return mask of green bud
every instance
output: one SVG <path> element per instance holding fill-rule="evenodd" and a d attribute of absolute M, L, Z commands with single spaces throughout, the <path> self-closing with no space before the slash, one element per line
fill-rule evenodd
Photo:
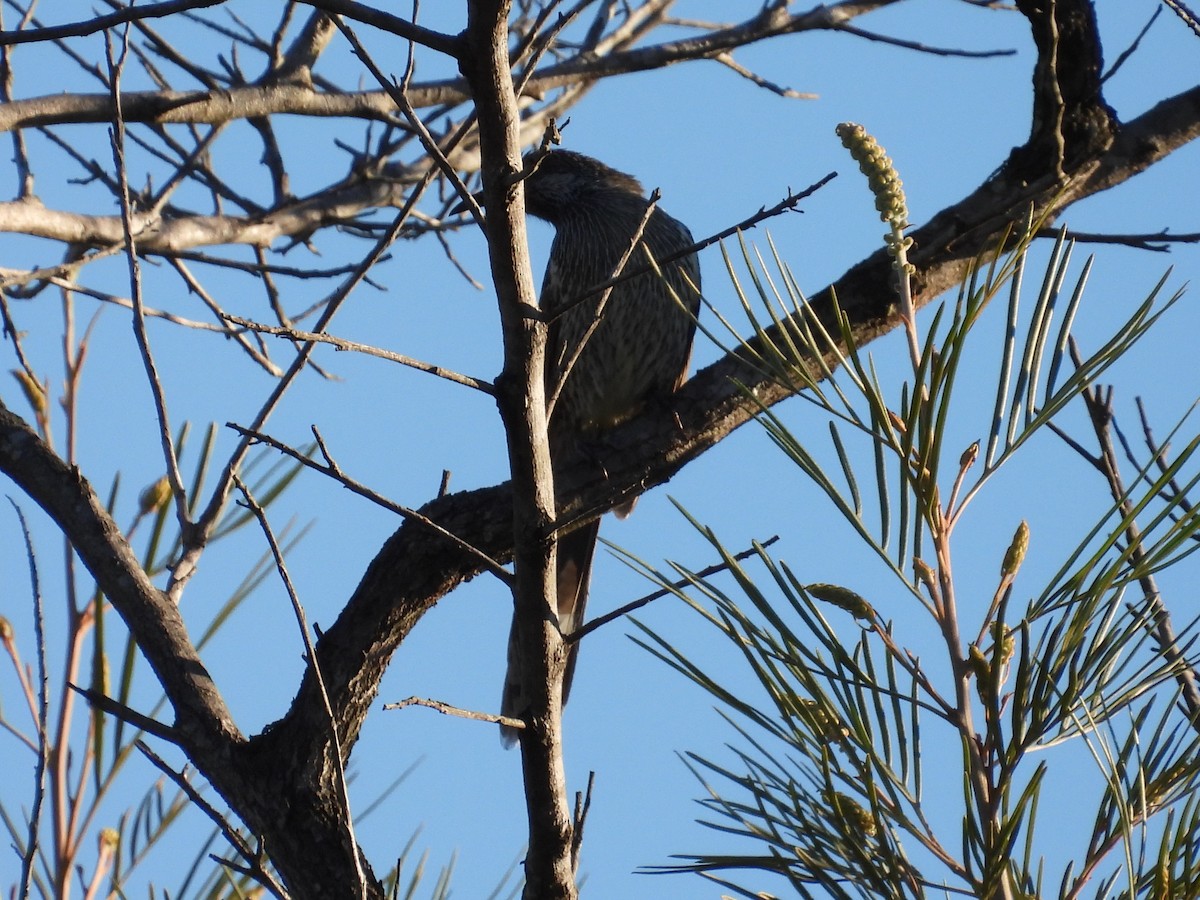
<path fill-rule="evenodd" d="M 876 832 L 876 825 L 874 819 L 869 812 L 848 796 L 836 791 L 824 790 L 821 797 L 834 809 L 839 817 L 855 832 L 869 836 L 874 836 Z"/>
<path fill-rule="evenodd" d="M 139 513 L 144 515 L 157 510 L 166 505 L 171 497 L 171 486 L 167 477 L 163 476 L 144 490 L 139 497 Z"/>
<path fill-rule="evenodd" d="M 1012 630 L 1007 628 L 1003 622 L 997 621 L 992 624 L 991 633 L 994 644 L 994 654 L 998 654 L 998 658 L 1002 664 L 1007 664 L 1012 657 L 1015 649 L 1015 641 Z"/>
<path fill-rule="evenodd" d="M 831 604 L 848 612 L 857 619 L 868 620 L 874 619 L 875 613 L 870 604 L 860 595 L 846 588 L 837 585 L 821 583 L 813 583 L 805 586 L 805 590 L 815 598 Z"/>
<path fill-rule="evenodd" d="M 913 563 L 914 571 L 918 579 L 928 587 L 931 591 L 935 589 L 936 585 L 936 577 L 933 569 L 922 559 L 918 557 L 913 557 Z"/>
<path fill-rule="evenodd" d="M 980 442 L 977 440 L 961 454 L 959 462 L 960 469 L 964 471 L 974 465 L 978 457 L 980 449 Z"/>
<path fill-rule="evenodd" d="M 798 703 L 799 707 L 803 712 L 803 716 L 813 728 L 814 733 L 825 740 L 834 741 L 840 741 L 849 737 L 850 731 L 834 714 L 812 699 L 801 698 Z"/>
<path fill-rule="evenodd" d="M 1026 521 L 1022 520 L 1018 527 L 1006 552 L 1002 563 L 1001 576 L 1006 578 L 1014 577 L 1019 569 L 1025 557 L 1028 548 L 1029 538 L 1029 528 Z"/>
<path fill-rule="evenodd" d="M 908 211 L 902 183 L 892 163 L 883 149 L 862 126 L 854 123 L 842 123 L 836 127 L 836 133 L 868 179 L 869 186 L 875 198 L 875 206 L 883 221 L 890 223 L 896 229 L 901 230 L 908 227 Z"/>
<path fill-rule="evenodd" d="M 989 660 L 977 645 L 971 644 L 968 650 L 968 665 L 978 680 L 981 685 L 988 683 L 990 679 L 991 666 Z"/>
<path fill-rule="evenodd" d="M 47 402 L 46 393 L 42 385 L 24 369 L 12 369 L 11 373 L 17 381 L 24 395 L 38 417 L 45 415 L 47 408 Z"/>

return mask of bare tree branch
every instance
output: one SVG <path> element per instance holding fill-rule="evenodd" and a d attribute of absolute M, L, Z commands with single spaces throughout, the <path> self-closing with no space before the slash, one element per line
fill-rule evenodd
<path fill-rule="evenodd" d="M 525 728 L 525 724 L 523 720 L 501 715 L 496 715 L 455 707 L 440 701 L 413 696 L 402 700 L 385 704 L 382 708 L 387 711 L 404 709 L 413 706 L 419 706 L 432 709 L 445 715 L 453 716 L 500 725 L 519 730 Z"/>
<path fill-rule="evenodd" d="M 0 402 L 0 468 L 56 521 L 97 581 L 115 590 L 114 603 L 167 693 L 177 716 L 176 726 L 189 745 L 211 747 L 213 741 L 243 741 L 220 694 L 191 643 L 177 606 L 154 586 L 119 530 L 89 485 L 71 466 L 61 460 L 23 421 Z"/>
<path fill-rule="evenodd" d="M 326 334 L 261 324 L 235 315 L 222 313 L 222 317 L 229 322 L 251 331 L 286 338 L 297 341 L 329 344 L 339 350 L 356 352 L 397 363 L 491 395 L 495 394 L 495 387 L 488 381 L 455 372 L 444 367 L 412 358 L 401 354 Z"/>
<path fill-rule="evenodd" d="M 593 82 L 602 78 L 660 68 L 686 60 L 709 58 L 748 44 L 805 31 L 842 29 L 847 22 L 896 0 L 847 0 L 805 13 L 790 14 L 779 3 L 766 6 L 760 14 L 740 24 L 692 38 L 626 50 L 622 50 L 642 33 L 631 24 L 612 43 L 600 42 L 595 51 L 543 68 L 527 80 L 523 95 L 538 98 L 555 89 Z M 393 121 L 396 109 L 386 91 L 331 93 L 285 80 L 205 92 L 156 91 L 128 93 L 121 99 L 127 122 L 218 124 L 238 119 L 282 114 L 358 118 Z M 106 94 L 68 94 L 18 100 L 0 107 L 0 131 L 40 125 L 109 121 L 112 109 Z M 463 79 L 412 84 L 406 95 L 414 108 L 464 103 L 470 96 Z M 357 4 L 321 0 L 317 5 L 366 21 L 344 11 Z M 17 32 L 23 42 L 40 31 Z M 457 56 L 457 44 L 451 44 L 443 51 Z M 388 23 L 407 21 L 379 13 Z M 0 33 L 0 45 L 12 33 Z M 635 23 L 646 24 L 640 15 Z"/>
<path fill-rule="evenodd" d="M 110 14 L 97 16 L 89 20 L 64 25 L 9 32 L 0 32 L 0 45 L 5 45 L 58 40 L 62 38 L 93 34 L 138 20 L 168 16 L 190 10 L 220 5 L 225 0 L 161 0 L 161 2 L 141 4 L 124 8 Z"/>
<path fill-rule="evenodd" d="M 225 0 L 162 0 L 162 2 L 141 4 L 75 23 L 11 32 L 0 32 L 0 45 L 7 45 L 55 40 L 92 34 L 124 24 L 147 19 L 164 17 L 187 11 L 219 5 Z M 338 13 L 416 42 L 435 50 L 453 55 L 458 46 L 453 37 L 420 27 L 407 20 L 350 0 L 301 0 L 328 13 Z"/>
<path fill-rule="evenodd" d="M 345 835 L 350 845 L 350 854 L 354 862 L 357 889 L 361 900 L 368 900 L 369 890 L 355 829 L 346 774 L 346 757 L 313 646 L 306 615 L 286 566 L 283 552 L 276 539 L 265 512 L 244 483 L 235 476 L 235 485 L 242 495 L 245 503 L 259 523 L 267 542 L 278 573 L 291 603 L 314 680 L 320 690 L 328 720 L 328 736 L 333 751 L 338 800 L 341 804 L 345 827 Z"/>
<path fill-rule="evenodd" d="M 503 0 L 468 0 L 468 22 L 459 66 L 472 87 L 478 119 L 485 206 L 489 209 L 484 226 L 501 321 L 504 361 L 495 401 L 507 436 L 509 469 L 513 486 L 511 517 L 514 569 L 514 630 L 521 648 L 521 674 L 530 724 L 519 732 L 529 837 L 525 868 L 525 899 L 572 900 L 578 896 L 570 854 L 572 833 L 562 742 L 562 690 L 566 653 L 556 622 L 545 611 L 557 609 L 556 541 L 553 530 L 556 510 L 555 485 L 549 449 L 545 380 L 548 327 L 535 318 L 538 308 L 525 229 L 523 191 L 508 197 L 513 178 L 522 171 L 518 108 L 507 50 L 509 5 Z"/>
<path fill-rule="evenodd" d="M 383 896 L 381 888 L 346 836 L 345 811 L 335 789 L 339 754 L 351 754 L 392 654 L 439 598 L 485 569 L 499 570 L 515 557 L 519 626 L 544 659 L 535 704 L 544 715 L 523 739 L 531 808 L 530 893 L 571 897 L 574 874 L 571 812 L 562 768 L 552 661 L 563 642 L 543 613 L 553 594 L 553 532 L 563 521 L 582 520 L 664 481 L 790 391 L 731 354 L 696 374 L 670 401 L 650 409 L 609 436 L 603 470 L 588 458 L 569 462 L 550 478 L 540 363 L 545 325 L 537 315 L 520 209 L 505 207 L 503 193 L 520 168 L 519 145 L 603 78 L 691 59 L 716 58 L 750 42 L 806 30 L 836 30 L 888 0 L 833 3 L 799 14 L 775 0 L 746 22 L 676 41 L 652 43 L 647 36 L 664 20 L 670 0 L 654 0 L 610 17 L 620 4 L 602 4 L 580 50 L 557 43 L 556 24 L 545 17 L 512 45 L 526 83 L 519 99 L 511 88 L 510 36 L 499 0 L 474 0 L 472 25 L 465 37 L 420 33 L 410 21 L 378 14 L 359 3 L 311 0 L 315 12 L 291 46 L 284 51 L 285 14 L 274 37 L 254 41 L 234 28 L 235 47 L 265 55 L 268 72 L 259 83 L 245 84 L 241 59 L 181 68 L 205 90 L 172 90 L 149 56 L 166 48 L 153 39 L 141 61 L 157 91 L 118 93 L 122 119 L 158 156 L 172 170 L 158 190 L 130 191 L 121 217 L 48 210 L 24 187 L 0 207 L 0 230 L 44 237 L 70 246 L 67 265 L 5 273 L 6 285 L 68 284 L 86 264 L 132 244 L 141 255 L 183 256 L 234 268 L 238 263 L 195 254 L 196 247 L 241 243 L 260 250 L 244 270 L 258 277 L 279 328 L 223 316 L 238 326 L 301 343 L 294 358 L 231 453 L 172 573 L 170 593 L 157 589 L 87 481 L 26 423 L 0 403 L 0 466 L 56 523 L 127 625 L 169 698 L 175 716 L 170 728 L 193 763 L 268 848 L 284 882 L 299 897 Z M 278 722 L 248 740 L 241 734 L 186 631 L 176 600 L 197 564 L 251 444 L 311 357 L 342 302 L 386 254 L 436 170 L 388 92 L 340 92 L 310 72 L 332 33 L 326 13 L 347 16 L 457 56 L 471 76 L 407 86 L 403 95 L 412 108 L 429 108 L 430 138 L 452 165 L 473 166 L 476 149 L 455 106 L 476 97 L 492 266 L 500 299 L 506 347 L 505 377 L 492 387 L 508 428 L 513 482 L 454 495 L 443 491 L 402 524 L 378 552 L 335 622 L 319 637 L 292 705 Z M 916 306 L 925 305 L 967 276 L 974 259 L 1031 210 L 1051 220 L 1079 200 L 1124 182 L 1200 134 L 1200 87 L 1172 96 L 1130 122 L 1120 123 L 1102 101 L 1099 46 L 1084 0 L 1058 0 L 1052 6 L 1020 0 L 1039 50 L 1032 132 L 986 182 L 913 233 Z M 291 199 L 270 116 L 283 112 L 372 122 L 344 178 L 302 200 Z M 319 273 L 266 266 L 264 249 L 283 239 L 299 244 L 328 226 L 351 229 L 375 242 L 357 265 L 320 270 L 343 280 L 310 308 L 321 316 L 309 332 L 294 330 L 270 274 L 306 277 Z M 218 125 L 243 119 L 257 124 L 265 153 L 268 209 L 221 180 L 209 160 L 210 139 L 194 130 L 160 128 L 167 123 Z M 899 325 L 889 281 L 891 263 L 882 250 L 852 268 L 832 285 L 858 348 Z M 114 121 L 114 97 L 103 91 L 0 103 L 0 128 L 16 131 L 35 126 Z M 141 3 L 70 27 L 96 29 L 132 21 L 149 33 L 145 15 L 212 3 Z M 183 182 L 198 186 L 213 212 L 201 216 L 165 203 Z M 98 190 L 124 194 L 119 179 L 80 154 L 71 157 Z M 829 289 L 815 295 L 811 313 L 837 335 Z M 31 28 L 12 41 L 50 40 L 55 31 Z M 391 223 L 364 219 L 366 212 L 400 207 Z M 833 356 L 810 370 L 817 379 L 836 362 Z M 108 76 L 72 56 L 100 84 Z M 438 216 L 425 216 L 421 229 L 443 228 Z M 561 62 L 538 68 L 542 51 Z M 431 124 L 449 118 L 440 136 Z"/>
<path fill-rule="evenodd" d="M 1112 391 L 1094 386 L 1083 391 L 1082 395 L 1098 447 L 1098 453 L 1092 456 L 1074 440 L 1068 440 L 1069 445 L 1096 468 L 1104 478 L 1111 494 L 1128 523 L 1124 530 L 1134 564 L 1140 566 L 1145 560 L 1141 528 L 1132 520 L 1133 506 L 1123 479 L 1112 434 L 1115 427 L 1115 413 L 1112 402 Z M 1162 657 L 1171 665 L 1180 690 L 1180 702 L 1192 727 L 1200 731 L 1200 680 L 1182 648 L 1153 573 L 1146 573 L 1138 578 L 1144 602 L 1149 613 L 1147 624 L 1152 631 Z M 1077 367 L 1082 363 L 1077 349 L 1072 342 L 1071 355 Z M 1066 434 L 1056 427 L 1055 432 L 1065 439 Z"/>

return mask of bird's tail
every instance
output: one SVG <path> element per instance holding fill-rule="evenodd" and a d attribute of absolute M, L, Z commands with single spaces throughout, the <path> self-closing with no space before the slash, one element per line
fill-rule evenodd
<path fill-rule="evenodd" d="M 597 542 L 599 523 L 598 519 L 560 537 L 557 554 L 558 623 L 560 630 L 565 636 L 583 625 L 594 554 Z M 508 666 L 501 701 L 501 715 L 518 719 L 525 713 L 528 703 L 520 677 L 521 657 L 514 621 L 508 644 Z M 570 645 L 564 673 L 562 696 L 564 705 L 568 699 L 579 651 L 579 642 Z M 511 747 L 517 740 L 517 730 L 501 725 L 501 739 L 504 746 Z"/>

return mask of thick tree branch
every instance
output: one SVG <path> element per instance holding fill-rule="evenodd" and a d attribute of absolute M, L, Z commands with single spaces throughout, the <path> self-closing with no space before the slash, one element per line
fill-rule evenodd
<path fill-rule="evenodd" d="M 120 9 L 115 12 L 68 24 L 0 33 L 0 46 L 58 40 L 63 38 L 90 35 L 128 23 L 154 18 L 159 18 L 222 4 L 226 0 L 163 0 L 163 2 L 140 4 Z M 445 53 L 454 53 L 457 47 L 456 38 L 417 25 L 408 20 L 373 8 L 352 0 L 301 0 L 307 4 L 330 13 L 341 14 Z"/>
<path fill-rule="evenodd" d="M 327 13 L 341 15 L 388 32 L 406 40 L 452 56 L 457 56 L 463 48 L 459 38 L 419 26 L 414 22 L 353 0 L 300 0 Z"/>
<path fill-rule="evenodd" d="M 54 520 L 97 581 L 117 607 L 172 703 L 176 718 L 173 726 L 185 747 L 209 750 L 219 742 L 239 742 L 243 740 L 220 694 L 192 644 L 178 609 L 149 579 L 127 542 L 86 480 L 74 469 L 57 456 L 19 416 L 0 403 L 0 468 Z"/>
<path fill-rule="evenodd" d="M 808 13 L 789 14 L 777 3 L 741 24 L 688 39 L 624 50 L 641 32 L 634 28 L 614 44 L 604 43 L 597 50 L 537 71 L 526 81 L 522 95 L 537 98 L 556 88 L 584 84 L 619 75 L 656 69 L 684 61 L 711 57 L 734 48 L 785 35 L 814 30 L 838 30 L 848 22 L 896 0 L 866 0 L 819 7 Z M 245 118 L 284 114 L 396 121 L 395 106 L 385 91 L 322 92 L 304 83 L 279 79 L 252 85 L 230 85 L 218 91 L 168 91 L 130 92 L 121 97 L 126 122 L 219 124 Z M 106 93 L 41 96 L 0 105 L 0 131 L 69 123 L 102 123 L 111 120 L 111 101 Z M 461 104 L 471 99 L 466 79 L 450 79 L 411 84 L 406 95 L 414 108 Z M 371 24 L 370 17 L 344 11 L 363 6 L 346 0 L 306 0 L 314 5 Z M 25 42 L 37 31 L 0 33 L 0 45 L 17 35 Z M 459 53 L 453 38 L 442 50 L 452 56 Z M 379 11 L 376 15 L 389 23 L 406 21 Z"/>
<path fill-rule="evenodd" d="M 525 229 L 523 190 L 513 191 L 514 178 L 522 171 L 520 118 L 507 50 L 509 0 L 468 0 L 468 27 L 459 64 L 473 91 L 479 126 L 488 252 L 499 307 L 504 351 L 504 365 L 496 384 L 496 401 L 506 435 L 513 502 L 508 512 L 512 525 L 514 628 L 520 652 L 523 691 L 529 702 L 525 728 L 519 731 L 529 833 L 523 896 L 528 900 L 574 900 L 578 895 L 571 855 L 572 825 L 562 748 L 562 685 L 567 653 L 553 610 L 558 610 L 555 529 L 556 497 L 549 447 L 545 380 L 548 327 L 540 318 Z"/>
<path fill-rule="evenodd" d="M 123 94 L 122 105 L 128 123 L 187 124 L 220 124 L 242 119 L 284 114 L 391 121 L 395 116 L 394 106 L 385 92 L 373 91 L 336 93 L 318 90 L 302 83 L 284 82 L 234 87 L 218 91 L 134 91 Z M 11 131 L 30 127 L 69 124 L 106 123 L 112 118 L 111 99 L 103 93 L 71 93 L 18 100 L 0 106 L 0 131 Z M 450 101 L 462 102 L 465 98 L 460 84 L 456 90 L 439 83 L 427 87 L 413 99 L 415 107 Z"/>
<path fill-rule="evenodd" d="M 331 189 L 256 216 L 202 215 L 174 218 L 140 212 L 133 213 L 131 222 L 140 252 L 173 254 L 205 246 L 232 244 L 268 247 L 281 238 L 305 238 L 323 227 L 349 223 L 368 210 L 391 207 L 402 207 L 407 199 L 407 184 L 392 180 L 354 181 L 343 187 Z M 88 246 L 120 246 L 124 238 L 121 216 L 90 215 L 47 209 L 36 198 L 0 203 L 0 231 L 24 234 Z"/>
<path fill-rule="evenodd" d="M 133 22 L 151 18 L 160 18 L 221 4 L 226 0 L 162 0 L 162 2 L 140 4 L 120 9 L 112 13 L 96 16 L 91 19 L 62 25 L 12 31 L 0 32 L 0 45 L 10 45 L 58 40 L 69 37 L 85 36 Z"/>
<path fill-rule="evenodd" d="M 914 231 L 916 303 L 921 307 L 960 282 L 977 255 L 993 246 L 1011 222 L 1022 219 L 1030 209 L 1052 221 L 1071 204 L 1128 179 L 1195 136 L 1200 116 L 1200 88 L 1165 101 L 1119 130 L 1115 142 L 1098 133 L 1092 148 L 1071 144 L 1078 174 L 1062 186 L 1056 158 L 1043 158 L 1041 171 L 1032 167 L 1036 158 L 1017 149 L 994 177 Z M 559 472 L 560 517 L 596 516 L 623 498 L 667 481 L 680 469 L 752 418 L 760 405 L 771 406 L 790 395 L 790 391 L 730 355 L 699 372 L 663 407 L 651 410 L 612 433 L 604 465 L 608 477 L 584 462 Z M 381 677 L 387 659 L 429 605 L 478 571 L 474 562 L 421 529 L 405 524 L 386 542 L 339 619 L 318 644 L 318 653 L 343 662 L 340 676 L 326 672 L 343 729 L 356 735 L 370 699 L 357 692 Z M 507 526 L 511 497 L 508 484 L 433 500 L 420 511 L 501 562 L 511 559 L 511 529 Z M 890 284 L 890 260 L 882 250 L 848 270 L 833 286 L 859 348 L 899 325 Z M 307 684 L 276 731 L 278 741 L 299 740 L 312 690 Z M 810 307 L 824 322 L 831 322 L 830 289 L 817 292 Z M 348 661 L 366 660 L 364 669 Z"/>
<path fill-rule="evenodd" d="M 296 896 L 347 897 L 356 867 L 337 801 L 328 715 L 314 676 L 308 672 L 286 716 L 249 742 L 241 737 L 186 633 L 179 611 L 153 584 L 84 479 L 58 457 L 19 418 L 0 405 L 0 467 L 56 521 L 126 622 L 176 709 L 174 728 L 189 756 L 256 834 L 262 835 Z M 1052 220 L 1071 204 L 1127 180 L 1200 134 L 1200 87 L 1171 98 L 1119 128 L 1098 93 L 1099 44 L 1087 15 L 1067 27 L 1044 16 L 1069 17 L 1089 8 L 1082 0 L 1057 0 L 1046 9 L 1024 1 L 1043 58 L 1077 65 L 1069 74 L 1043 64 L 1035 75 L 1035 119 L 1031 136 L 985 184 L 914 232 L 916 304 L 924 305 L 962 280 L 975 256 L 998 241 L 1011 221 L 1024 219 L 1030 209 Z M 316 651 L 342 748 L 352 749 L 392 654 L 432 604 L 480 570 L 480 560 L 417 523 L 404 523 L 384 544 L 335 623 L 319 640 Z M 558 471 L 559 520 L 594 517 L 621 499 L 662 483 L 766 407 L 785 399 L 790 391 L 730 355 L 698 373 L 673 399 L 613 432 L 607 443 L 603 470 L 585 459 Z M 403 127 L 384 93 L 332 95 L 290 82 L 203 93 L 124 94 L 121 102 L 128 121 L 219 121 L 286 111 L 379 118 Z M 219 216 L 178 222 L 147 219 L 135 222 L 139 250 L 166 253 L 199 243 L 243 242 L 263 246 L 282 235 L 303 235 L 371 206 L 395 205 L 398 187 L 369 182 L 347 186 L 333 205 L 314 200 L 252 220 Z M 420 512 L 499 563 L 511 560 L 516 543 L 524 560 L 518 569 L 543 582 L 549 569 L 546 527 L 554 525 L 555 509 L 514 521 L 514 486 L 507 484 L 431 500 Z M 890 284 L 890 260 L 880 251 L 847 271 L 833 286 L 859 347 L 899 325 Z M 723 44 L 702 38 L 654 55 L 654 47 L 548 67 L 531 78 L 528 91 L 544 90 L 571 74 L 574 85 L 621 71 L 719 52 Z M 113 113 L 110 97 L 44 97 L 0 106 L 0 129 L 67 121 L 109 122 Z M 59 240 L 117 245 L 122 240 L 118 221 L 95 217 L 59 218 L 29 201 L 0 205 L 0 222 L 7 216 L 59 222 Z M 520 272 L 519 215 L 515 210 L 494 234 L 493 267 L 513 309 L 530 302 L 527 272 Z M 510 410 L 519 432 L 512 445 L 517 496 L 545 500 L 538 473 L 536 423 Z M 491 124 L 485 180 L 494 197 L 516 163 L 511 107 L 502 104 L 487 113 L 511 116 Z M 465 97 L 463 81 L 410 90 L 413 106 Z M 511 317 L 505 326 L 523 334 L 514 347 L 537 347 L 536 323 Z M 763 29 L 800 27 L 781 18 L 785 3 L 771 3 L 765 8 Z M 829 6 L 823 14 L 848 16 L 881 6 L 880 2 Z M 826 322 L 831 322 L 830 291 L 816 293 L 811 309 Z M 529 870 L 542 879 L 557 860 L 541 858 Z M 551 772 L 552 748 L 542 748 L 539 762 Z M 364 866 L 372 896 L 380 890 Z"/>

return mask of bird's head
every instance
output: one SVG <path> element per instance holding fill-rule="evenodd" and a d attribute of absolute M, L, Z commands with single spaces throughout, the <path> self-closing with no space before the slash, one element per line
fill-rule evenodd
<path fill-rule="evenodd" d="M 525 157 L 526 167 L 537 165 L 525 181 L 526 210 L 529 214 L 555 224 L 575 210 L 596 205 L 601 205 L 619 198 L 635 197 L 640 200 L 644 194 L 642 186 L 637 179 L 580 153 L 563 150 L 551 150 L 537 159 L 536 151 Z"/>
<path fill-rule="evenodd" d="M 644 204 L 644 190 L 639 181 L 632 176 L 609 167 L 595 159 L 572 151 L 552 150 L 544 154 L 533 150 L 523 158 L 526 169 L 533 167 L 533 171 L 524 180 L 527 213 L 556 225 L 576 210 L 586 211 L 631 198 Z M 460 213 L 470 208 L 467 200 L 450 209 L 450 213 Z M 484 194 L 480 191 L 474 195 L 476 201 L 482 203 Z"/>

